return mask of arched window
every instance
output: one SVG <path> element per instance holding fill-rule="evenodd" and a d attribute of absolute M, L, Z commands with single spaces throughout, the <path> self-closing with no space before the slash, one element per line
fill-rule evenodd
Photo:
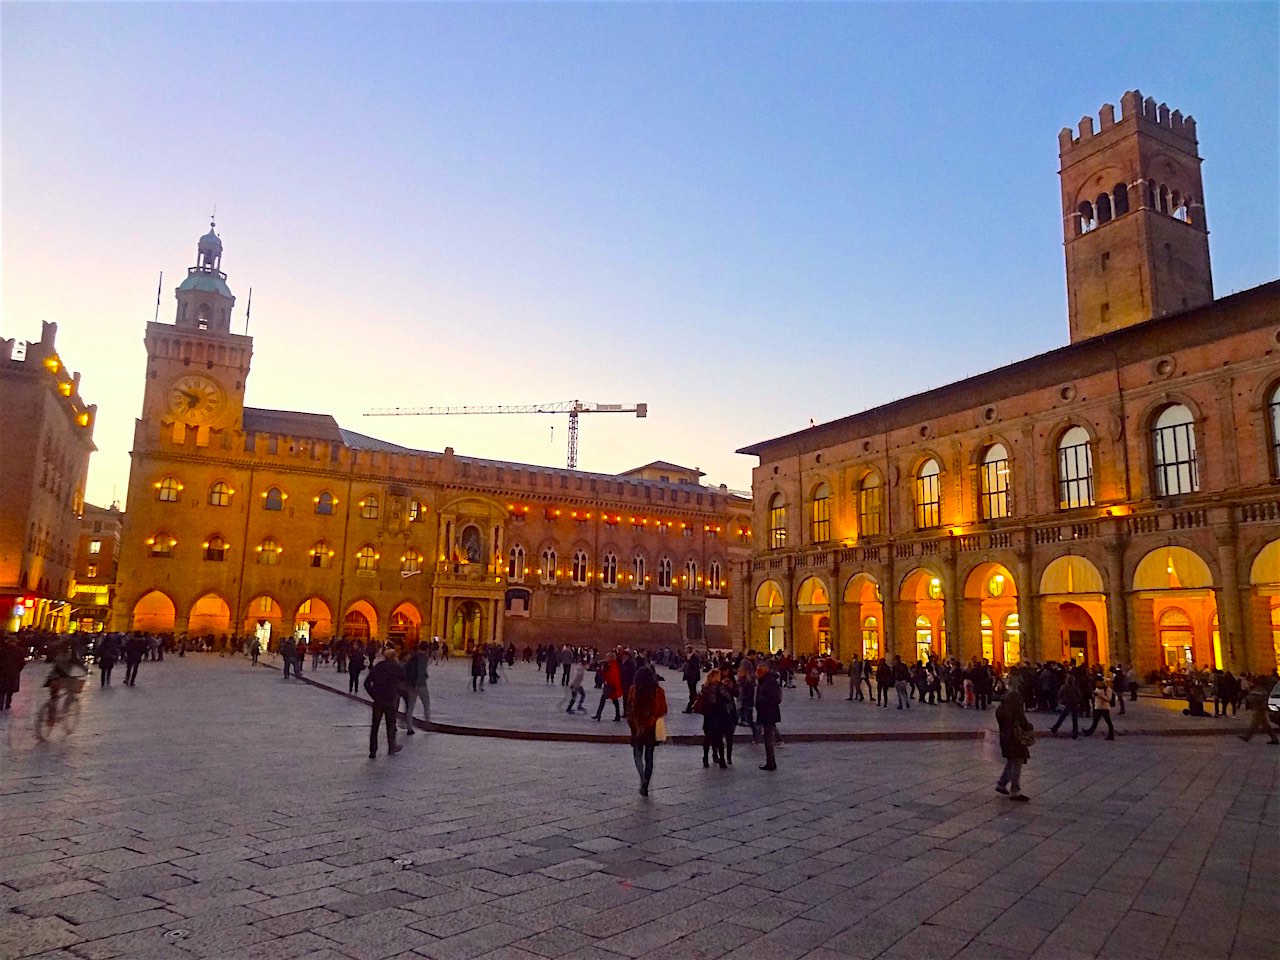
<path fill-rule="evenodd" d="M 1112 198 L 1113 212 L 1114 216 L 1118 217 L 1129 212 L 1128 190 L 1124 183 L 1117 183 L 1112 191 Z"/>
<path fill-rule="evenodd" d="M 508 560 L 508 580 L 514 582 L 523 582 L 525 575 L 525 552 L 523 547 L 518 544 L 509 549 Z"/>
<path fill-rule="evenodd" d="M 1194 422 L 1190 409 L 1176 403 L 1162 410 L 1154 422 L 1152 433 L 1152 451 L 1157 497 L 1175 496 L 1197 492 L 1199 488 Z"/>
<path fill-rule="evenodd" d="M 401 558 L 401 572 L 402 576 L 419 573 L 421 572 L 422 555 L 411 549 L 404 554 Z"/>
<path fill-rule="evenodd" d="M 786 505 L 781 493 L 776 493 L 770 499 L 768 505 L 769 539 L 770 549 L 783 549 L 786 545 Z"/>
<path fill-rule="evenodd" d="M 357 574 L 371 576 L 376 572 L 380 556 L 372 545 L 366 545 L 358 551 L 356 556 L 357 562 Z"/>
<path fill-rule="evenodd" d="M 1073 426 L 1062 435 L 1058 445 L 1058 476 L 1060 508 L 1064 510 L 1094 505 L 1092 461 L 1090 436 L 1081 426 Z"/>
<path fill-rule="evenodd" d="M 326 569 L 330 567 L 334 551 L 326 541 L 318 541 L 311 549 L 309 554 L 311 568 Z"/>
<path fill-rule="evenodd" d="M 637 590 L 645 590 L 647 580 L 646 569 L 646 562 L 644 557 L 640 555 L 633 556 L 632 567 L 632 589 Z"/>
<path fill-rule="evenodd" d="M 328 516 L 333 514 L 335 501 L 334 497 L 329 491 L 323 491 L 315 499 L 315 514 L 322 515 Z"/>
<path fill-rule="evenodd" d="M 1178 671 L 1189 669 L 1193 664 L 1194 633 L 1191 619 L 1183 610 L 1176 608 L 1168 608 L 1160 615 L 1158 627 L 1164 662 L 1168 669 Z"/>
<path fill-rule="evenodd" d="M 1009 468 L 1007 452 L 1003 444 L 997 443 L 987 449 L 983 458 L 981 470 L 981 510 L 982 518 L 987 520 L 1003 518 L 1009 516 Z"/>
<path fill-rule="evenodd" d="M 863 619 L 862 630 L 863 657 L 867 659 L 878 659 L 880 654 L 879 631 L 878 619 L 874 616 L 869 616 Z"/>
<path fill-rule="evenodd" d="M 256 549 L 258 557 L 258 563 L 265 565 L 273 565 L 277 564 L 282 548 L 278 542 L 273 538 L 268 537 L 262 541 Z"/>
<path fill-rule="evenodd" d="M 229 485 L 223 482 L 216 482 L 210 487 L 208 499 L 209 505 L 220 507 L 226 507 L 230 505 L 231 499 L 233 492 Z"/>
<path fill-rule="evenodd" d="M 1268 405 L 1271 435 L 1272 470 L 1274 478 L 1280 479 L 1280 385 L 1276 385 L 1271 393 Z"/>
<path fill-rule="evenodd" d="M 1169 213 L 1169 191 L 1167 185 L 1161 183 L 1158 188 L 1157 201 L 1157 207 L 1160 213 Z"/>
<path fill-rule="evenodd" d="M 941 523 L 940 500 L 941 493 L 940 478 L 940 467 L 937 461 L 931 458 L 921 465 L 916 476 L 916 527 L 921 530 L 939 527 Z"/>
<path fill-rule="evenodd" d="M 672 585 L 672 562 L 669 557 L 664 556 L 659 560 L 658 571 L 658 585 L 659 589 L 670 590 Z"/>
<path fill-rule="evenodd" d="M 227 548 L 226 542 L 221 536 L 213 535 L 203 544 L 204 560 L 214 562 L 220 562 L 224 561 Z"/>
<path fill-rule="evenodd" d="M 707 583 L 708 592 L 714 595 L 720 594 L 724 588 L 721 563 L 717 560 L 712 560 L 709 565 Z"/>
<path fill-rule="evenodd" d="M 933 650 L 933 632 L 931 622 L 927 616 L 917 616 L 915 629 L 916 635 L 916 659 L 921 661 L 928 662 Z"/>
<path fill-rule="evenodd" d="M 878 474 L 872 472 L 863 479 L 858 492 L 859 526 L 859 535 L 863 538 L 880 536 L 882 528 L 882 496 L 883 488 Z"/>
<path fill-rule="evenodd" d="M 182 486 L 176 478 L 172 477 L 165 477 L 157 484 L 158 496 L 158 501 L 169 503 L 178 501 Z"/>
<path fill-rule="evenodd" d="M 572 558 L 571 575 L 571 582 L 577 585 L 584 585 L 588 583 L 589 575 L 589 566 L 587 554 L 580 550 L 575 552 Z"/>
<path fill-rule="evenodd" d="M 172 549 L 176 545 L 176 541 L 169 534 L 162 532 L 158 532 L 147 541 L 151 557 L 158 557 L 167 558 L 172 556 Z"/>
<path fill-rule="evenodd" d="M 549 584 L 555 584 L 557 577 L 557 555 L 555 550 L 551 548 L 547 548 L 542 551 L 541 560 L 542 565 L 539 574 L 542 583 Z"/>
<path fill-rule="evenodd" d="M 360 501 L 361 517 L 365 519 L 377 519 L 379 516 L 379 505 L 378 498 L 373 495 L 368 495 Z"/>
<path fill-rule="evenodd" d="M 1092 204 L 1088 201 L 1084 201 L 1078 206 L 1079 222 L 1079 229 L 1081 234 L 1091 232 L 1097 225 Z"/>
<path fill-rule="evenodd" d="M 616 587 L 618 578 L 618 563 L 616 555 L 611 552 L 607 552 L 603 559 L 601 569 L 601 581 L 604 586 L 609 587 Z"/>
<path fill-rule="evenodd" d="M 692 591 L 697 590 L 700 585 L 698 579 L 698 567 L 697 562 L 693 559 L 689 559 L 686 563 L 683 585 L 685 589 Z"/>
<path fill-rule="evenodd" d="M 1172 216 L 1190 225 L 1191 221 L 1190 210 L 1192 203 L 1192 199 L 1190 196 L 1179 198 L 1175 195 L 1175 202 Z"/>
<path fill-rule="evenodd" d="M 414 499 L 410 501 L 408 515 L 410 522 L 417 522 L 423 518 L 423 506 L 419 500 Z"/>
<path fill-rule="evenodd" d="M 1154 180 L 1148 180 L 1145 185 L 1146 205 L 1148 209 L 1156 210 L 1156 189 Z"/>
<path fill-rule="evenodd" d="M 1097 197 L 1096 202 L 1096 208 L 1098 223 L 1103 224 L 1109 222 L 1112 218 L 1111 198 L 1109 194 L 1104 192 Z"/>
<path fill-rule="evenodd" d="M 825 543 L 831 539 L 831 512 L 830 489 L 826 483 L 821 483 L 815 488 L 811 504 L 811 543 Z"/>
<path fill-rule="evenodd" d="M 278 487 L 272 487 L 263 493 L 264 509 L 270 511 L 282 511 L 285 495 Z"/>
<path fill-rule="evenodd" d="M 1006 668 L 1020 664 L 1021 645 L 1020 640 L 1021 636 L 1019 614 L 1014 611 L 1006 616 L 1004 624 L 1003 651 L 1003 663 Z"/>

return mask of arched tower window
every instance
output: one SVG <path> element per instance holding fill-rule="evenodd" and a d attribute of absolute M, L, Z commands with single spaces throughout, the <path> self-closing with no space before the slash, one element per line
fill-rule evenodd
<path fill-rule="evenodd" d="M 811 505 L 811 542 L 817 544 L 828 542 L 831 537 L 831 510 L 830 487 L 825 483 L 821 483 L 815 488 Z"/>
<path fill-rule="evenodd" d="M 213 535 L 203 544 L 204 556 L 205 561 L 220 562 L 224 561 L 227 548 L 226 542 L 221 536 Z"/>
<path fill-rule="evenodd" d="M 640 555 L 636 555 L 633 559 L 632 564 L 632 588 L 635 590 L 644 590 L 647 582 L 646 567 L 646 562 L 644 557 Z"/>
<path fill-rule="evenodd" d="M 264 509 L 270 511 L 282 511 L 285 496 L 281 490 L 276 487 L 271 487 L 263 494 L 264 504 Z"/>
<path fill-rule="evenodd" d="M 707 589 L 709 593 L 717 595 L 721 593 L 724 587 L 722 576 L 722 568 L 719 560 L 712 560 L 708 567 Z"/>
<path fill-rule="evenodd" d="M 981 469 L 981 514 L 983 519 L 988 520 L 1005 518 L 1010 514 L 1009 493 L 1009 478 L 1010 472 L 1007 452 L 1003 444 L 997 443 L 989 447 L 984 454 Z"/>
<path fill-rule="evenodd" d="M 668 557 L 664 556 L 659 560 L 658 569 L 658 588 L 664 590 L 670 590 L 672 585 L 672 560 Z"/>
<path fill-rule="evenodd" d="M 182 486 L 180 482 L 174 477 L 166 477 L 161 480 L 157 486 L 158 496 L 158 501 L 169 503 L 178 501 Z"/>
<path fill-rule="evenodd" d="M 1155 419 L 1152 430 L 1152 456 L 1155 474 L 1156 495 L 1160 497 L 1175 496 L 1197 492 L 1199 487 L 1194 420 L 1190 410 L 1182 405 L 1176 404 L 1165 408 Z"/>
<path fill-rule="evenodd" d="M 770 549 L 781 549 L 786 547 L 786 505 L 781 493 L 776 493 L 770 499 L 768 505 L 769 543 Z"/>
<path fill-rule="evenodd" d="M 1129 208 L 1128 189 L 1124 183 L 1117 183 L 1112 191 L 1112 203 L 1114 216 L 1118 217 L 1129 212 Z"/>
<path fill-rule="evenodd" d="M 698 566 L 696 560 L 691 558 L 686 563 L 684 578 L 684 588 L 691 591 L 697 590 L 699 586 L 698 577 Z"/>
<path fill-rule="evenodd" d="M 915 483 L 916 527 L 921 530 L 935 528 L 941 525 L 940 510 L 940 466 L 935 459 L 929 458 L 918 470 Z"/>
<path fill-rule="evenodd" d="M 263 540 L 256 549 L 258 556 L 258 563 L 265 565 L 274 565 L 278 563 L 280 553 L 282 552 L 282 547 L 274 538 L 268 537 Z"/>
<path fill-rule="evenodd" d="M 618 578 L 618 563 L 616 555 L 611 552 L 607 552 L 604 557 L 601 568 L 601 581 L 604 586 L 609 587 L 616 587 Z"/>
<path fill-rule="evenodd" d="M 216 482 L 210 487 L 208 499 L 209 505 L 220 507 L 226 507 L 230 505 L 233 490 L 225 482 Z"/>
<path fill-rule="evenodd" d="M 507 577 L 510 582 L 523 582 L 525 575 L 525 552 L 523 547 L 518 544 L 509 549 Z"/>
<path fill-rule="evenodd" d="M 1112 212 L 1111 199 L 1109 194 L 1104 192 L 1097 197 L 1096 202 L 1097 219 L 1099 224 L 1103 224 L 1109 222 L 1112 218 Z"/>
<path fill-rule="evenodd" d="M 1273 475 L 1276 479 L 1280 479 L 1280 383 L 1272 389 L 1268 404 L 1271 439 L 1271 456 Z"/>
<path fill-rule="evenodd" d="M 327 491 L 322 491 L 315 499 L 315 513 L 318 515 L 333 515 L 335 500 L 331 493 Z"/>
<path fill-rule="evenodd" d="M 1169 190 L 1166 184 L 1160 184 L 1158 189 L 1157 198 L 1157 207 L 1160 213 L 1169 213 Z"/>
<path fill-rule="evenodd" d="M 548 584 L 555 584 L 557 577 L 557 555 L 555 550 L 551 548 L 547 548 L 542 551 L 541 558 L 541 568 L 539 572 L 541 582 Z"/>
<path fill-rule="evenodd" d="M 571 575 L 572 582 L 577 585 L 584 585 L 588 583 L 589 577 L 589 566 L 587 554 L 580 550 L 575 552 L 572 558 Z"/>
<path fill-rule="evenodd" d="M 1062 435 L 1058 445 L 1058 475 L 1060 508 L 1064 510 L 1094 505 L 1091 444 L 1089 435 L 1085 429 L 1079 426 L 1073 426 Z"/>
<path fill-rule="evenodd" d="M 1097 223 L 1094 213 L 1093 205 L 1088 201 L 1084 201 L 1078 206 L 1079 226 L 1079 232 L 1082 234 L 1090 232 L 1097 227 Z"/>

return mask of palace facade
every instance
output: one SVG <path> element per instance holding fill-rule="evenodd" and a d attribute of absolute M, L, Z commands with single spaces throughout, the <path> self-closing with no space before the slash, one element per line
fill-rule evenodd
<path fill-rule="evenodd" d="M 324 640 L 336 635 L 412 642 L 423 636 L 441 636 L 460 649 L 479 642 L 654 646 L 694 643 L 727 648 L 743 635 L 747 600 L 734 594 L 750 551 L 750 498 L 703 483 L 700 471 L 660 462 L 615 476 L 410 449 L 345 430 L 329 415 L 245 407 L 253 339 L 230 331 L 234 299 L 221 268 L 222 242 L 213 229 L 198 241 L 197 262 L 178 289 L 176 322 L 146 326 L 147 373 L 142 415 L 136 424 L 125 526 L 121 541 L 113 627 L 200 636 L 251 633 L 267 641 L 290 633 Z"/>
<path fill-rule="evenodd" d="M 1092 663 L 1132 662 L 1142 673 L 1194 663 L 1253 672 L 1275 670 L 1280 654 L 1280 281 L 1214 301 L 1195 121 L 1131 90 L 1121 100 L 1121 115 L 1110 105 L 1059 136 L 1071 343 L 1055 351 L 739 451 L 760 458 L 753 476 L 757 537 L 743 591 L 753 597 L 747 636 L 752 646 L 919 659 L 934 653 L 1003 662 L 1074 657 Z"/>

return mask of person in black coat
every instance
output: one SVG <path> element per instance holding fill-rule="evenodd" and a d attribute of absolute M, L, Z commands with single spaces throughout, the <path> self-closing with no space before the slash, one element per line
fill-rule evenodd
<path fill-rule="evenodd" d="M 365 667 L 365 657 L 362 645 L 354 644 L 347 659 L 347 665 L 349 677 L 349 685 L 348 692 L 353 695 L 359 692 L 359 678 Z"/>
<path fill-rule="evenodd" d="M 1001 752 L 1007 763 L 995 787 L 996 791 L 1009 796 L 1014 801 L 1027 802 L 1028 798 L 1020 792 L 1020 776 L 1023 765 L 1029 761 L 1029 748 L 1018 736 L 1019 731 L 1028 731 L 1033 728 L 1026 717 L 1023 699 L 1017 685 L 1013 685 L 996 710 Z"/>
<path fill-rule="evenodd" d="M 396 648 L 388 646 L 385 651 L 384 658 L 371 668 L 364 682 L 364 688 L 372 700 L 372 720 L 370 732 L 370 759 L 377 756 L 377 737 L 380 724 L 385 724 L 388 755 L 398 753 L 401 748 L 396 742 L 397 710 L 406 680 L 404 671 L 399 663 Z"/>
<path fill-rule="evenodd" d="M 124 656 L 126 667 L 125 684 L 132 686 L 136 685 L 137 673 L 148 647 L 148 640 L 143 636 L 134 633 L 126 642 L 124 646 Z"/>
<path fill-rule="evenodd" d="M 100 687 L 104 687 L 110 684 L 110 678 L 116 662 L 120 658 L 121 646 L 119 638 L 113 634 L 107 634 L 101 641 L 98 648 L 97 657 L 100 674 Z"/>
<path fill-rule="evenodd" d="M 689 655 L 684 666 L 682 675 L 688 689 L 689 695 L 687 706 L 682 712 L 686 713 L 692 713 L 698 694 L 698 685 L 701 679 L 702 664 L 698 655 L 689 648 Z"/>
<path fill-rule="evenodd" d="M 763 728 L 763 735 L 766 757 L 766 762 L 760 769 L 770 771 L 776 770 L 775 745 L 777 737 L 776 727 L 781 721 L 780 707 L 782 698 L 780 681 L 778 675 L 773 669 L 771 661 L 766 660 L 757 670 L 756 705 L 756 720 Z"/>
<path fill-rule="evenodd" d="M 10 709 L 13 695 L 20 690 L 20 675 L 27 662 L 25 644 L 21 643 L 14 637 L 7 637 L 0 641 L 0 710 Z"/>

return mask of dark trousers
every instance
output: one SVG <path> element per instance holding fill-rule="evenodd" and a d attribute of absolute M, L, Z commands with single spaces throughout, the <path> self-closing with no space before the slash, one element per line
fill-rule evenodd
<path fill-rule="evenodd" d="M 569 683 L 571 664 L 566 662 L 563 666 L 562 672 L 561 685 L 568 687 Z"/>
<path fill-rule="evenodd" d="M 1061 710 L 1057 721 L 1049 728 L 1055 732 L 1068 716 L 1070 716 L 1072 725 L 1072 738 L 1078 737 L 1078 710 L 1071 707 L 1065 707 Z"/>
<path fill-rule="evenodd" d="M 758 727 L 754 718 L 754 707 L 744 705 L 740 711 L 739 724 L 750 727 L 752 734 L 752 740 L 754 744 L 758 739 L 759 734 Z"/>
<path fill-rule="evenodd" d="M 566 712 L 572 713 L 575 708 L 575 698 L 579 707 L 583 707 L 585 703 L 585 689 L 581 687 L 571 688 L 570 698 Z"/>
<path fill-rule="evenodd" d="M 287 655 L 283 656 L 283 675 L 284 679 L 288 679 L 292 666 L 292 657 Z"/>
<path fill-rule="evenodd" d="M 640 777 L 642 786 L 647 787 L 652 777 L 655 743 L 642 744 L 633 744 L 633 755 L 637 771 Z"/>
<path fill-rule="evenodd" d="M 396 746 L 396 735 L 397 701 L 387 702 L 374 701 L 372 707 L 372 720 L 370 732 L 370 755 L 376 754 L 379 724 L 385 725 L 387 746 L 389 751 Z"/>
<path fill-rule="evenodd" d="M 692 709 L 697 697 L 698 680 L 686 680 L 689 696 L 687 705 L 684 711 L 686 713 L 691 713 Z"/>
<path fill-rule="evenodd" d="M 359 678 L 362 671 L 360 670 L 352 670 L 349 674 L 349 685 L 348 692 L 351 694 L 358 694 L 359 690 Z"/>
<path fill-rule="evenodd" d="M 555 666 L 554 665 L 547 667 L 546 676 L 546 682 L 550 684 L 550 683 L 554 683 L 555 675 Z"/>
<path fill-rule="evenodd" d="M 776 768 L 775 753 L 775 745 L 777 737 L 776 725 L 771 723 L 763 723 L 763 738 L 766 760 L 765 766 L 769 768 Z"/>
<path fill-rule="evenodd" d="M 597 710 L 594 717 L 598 720 L 602 716 L 606 702 L 611 700 L 615 709 L 615 720 L 621 720 L 621 712 L 619 702 L 616 698 L 610 698 L 607 689 L 602 692 Z"/>
<path fill-rule="evenodd" d="M 724 741 L 722 735 L 703 732 L 703 761 L 705 767 L 711 762 L 724 763 Z"/>
<path fill-rule="evenodd" d="M 135 685 L 140 662 L 139 660 L 126 661 L 126 666 L 125 683 L 128 685 Z"/>
<path fill-rule="evenodd" d="M 473 692 L 478 690 L 482 692 L 484 688 L 483 683 L 484 683 L 484 679 L 483 675 L 477 675 L 473 674 L 471 679 L 472 681 L 472 688 Z"/>
<path fill-rule="evenodd" d="M 100 686 L 104 687 L 110 683 L 110 677 L 115 664 L 115 660 L 109 659 L 100 661 L 99 665 L 100 673 Z"/>
<path fill-rule="evenodd" d="M 1092 724 L 1089 729 L 1085 731 L 1085 736 L 1091 736 L 1095 731 L 1098 726 L 1100 721 L 1105 721 L 1108 731 L 1107 740 L 1114 740 L 1114 729 L 1111 718 L 1109 709 L 1095 709 Z"/>
<path fill-rule="evenodd" d="M 889 703 L 889 685 L 878 682 L 877 689 L 877 704 L 881 706 L 888 707 Z"/>
<path fill-rule="evenodd" d="M 13 693 L 2 693 L 0 696 L 0 709 L 9 709 L 11 708 Z"/>
<path fill-rule="evenodd" d="M 251 653 L 251 663 L 256 666 L 258 663 L 260 654 L 257 652 Z"/>

